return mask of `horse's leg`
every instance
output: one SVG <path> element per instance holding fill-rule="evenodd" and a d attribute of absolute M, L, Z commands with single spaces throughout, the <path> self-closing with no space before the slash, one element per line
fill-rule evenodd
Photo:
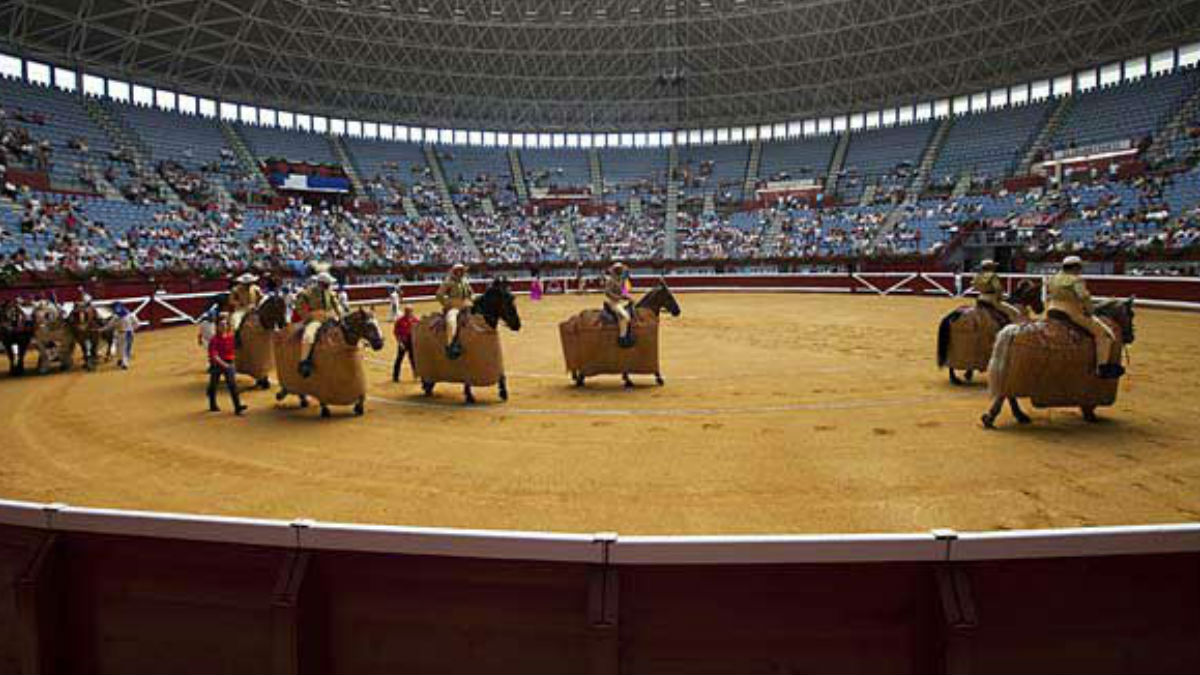
<path fill-rule="evenodd" d="M 365 396 L 359 399 L 355 404 L 353 409 L 356 416 L 362 416 L 365 412 Z"/>
<path fill-rule="evenodd" d="M 1030 424 L 1033 420 L 1020 408 L 1017 397 L 1008 397 L 1009 406 L 1011 411 L 1019 424 Z"/>
<path fill-rule="evenodd" d="M 576 387 L 582 387 L 585 385 L 585 381 L 586 377 L 582 373 L 581 371 L 576 371 L 572 374 L 572 378 Z"/>
<path fill-rule="evenodd" d="M 655 381 L 658 386 L 663 386 L 665 382 L 663 377 L 662 377 L 661 373 L 656 371 L 655 374 Z"/>
<path fill-rule="evenodd" d="M 473 404 L 477 401 L 473 395 L 471 386 L 468 384 L 464 384 L 463 390 L 466 404 Z"/>
<path fill-rule="evenodd" d="M 268 376 L 264 376 L 256 380 L 256 385 L 259 389 L 266 390 L 270 388 L 270 381 Z"/>
<path fill-rule="evenodd" d="M 435 383 L 431 381 L 423 379 L 421 383 L 422 385 L 423 394 L 428 397 L 433 395 L 432 394 L 434 390 Z"/>
<path fill-rule="evenodd" d="M 307 395 L 300 395 L 300 407 L 305 408 L 309 407 L 309 401 Z"/>
<path fill-rule="evenodd" d="M 974 371 L 971 369 L 967 369 L 964 374 L 964 380 L 969 383 L 973 381 Z"/>
<path fill-rule="evenodd" d="M 955 372 L 954 368 L 949 368 L 949 381 L 954 385 L 962 385 L 963 383 L 958 377 Z"/>
<path fill-rule="evenodd" d="M 1002 408 L 1006 397 L 999 396 L 994 399 L 989 410 L 981 416 L 981 421 L 984 427 L 990 429 L 995 428 L 994 423 Z"/>
<path fill-rule="evenodd" d="M 508 400 L 508 392 L 506 376 L 502 375 L 498 382 L 498 388 L 499 396 L 503 402 Z"/>
<path fill-rule="evenodd" d="M 320 404 L 320 417 L 325 418 L 331 417 L 331 412 L 327 405 L 322 402 Z"/>
<path fill-rule="evenodd" d="M 626 373 L 622 373 L 622 377 L 625 389 L 630 389 L 634 387 L 634 383 L 630 378 L 627 372 Z"/>
<path fill-rule="evenodd" d="M 1081 410 L 1084 420 L 1090 423 L 1095 423 L 1099 422 L 1099 417 L 1095 414 L 1096 406 L 1082 406 Z"/>
<path fill-rule="evenodd" d="M 287 391 L 286 387 L 281 386 L 279 390 L 275 395 L 276 401 L 283 401 L 289 394 L 288 389 Z"/>

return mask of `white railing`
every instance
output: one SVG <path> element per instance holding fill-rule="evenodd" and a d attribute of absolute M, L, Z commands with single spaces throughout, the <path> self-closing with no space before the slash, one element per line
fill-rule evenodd
<path fill-rule="evenodd" d="M 275 520 L 74 507 L 69 505 L 0 500 L 0 524 L 64 533 L 85 533 L 256 545 L 312 551 L 346 551 L 495 559 L 511 559 L 623 565 L 669 564 L 674 565 L 958 561 L 1125 555 L 1144 555 L 1200 551 L 1200 523 L 990 532 L 957 532 L 946 528 L 918 533 L 700 536 L 625 536 L 615 532 L 562 533 L 348 524 L 303 519 Z"/>

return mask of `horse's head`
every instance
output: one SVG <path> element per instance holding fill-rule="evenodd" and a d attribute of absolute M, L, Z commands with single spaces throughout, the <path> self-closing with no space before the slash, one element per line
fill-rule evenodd
<path fill-rule="evenodd" d="M 281 329 L 287 325 L 286 306 L 284 299 L 280 296 L 276 295 L 272 295 L 263 301 L 257 309 L 258 316 L 261 323 L 264 328 L 271 331 Z"/>
<path fill-rule="evenodd" d="M 503 277 L 497 277 L 475 304 L 475 310 L 481 313 L 488 325 L 494 328 L 501 319 L 512 331 L 519 331 L 521 327 L 521 321 L 516 306 L 515 297 L 512 292 L 509 281 Z"/>
<path fill-rule="evenodd" d="M 373 350 L 377 351 L 383 348 L 384 344 L 383 334 L 377 321 L 371 313 L 361 308 L 345 316 L 342 323 L 343 336 L 348 344 L 356 345 L 362 340 L 366 340 Z"/>
<path fill-rule="evenodd" d="M 681 309 L 676 299 L 666 283 L 664 279 L 660 279 L 659 284 L 642 298 L 637 304 L 637 308 L 646 308 L 652 310 L 655 314 L 659 314 L 664 308 L 673 316 L 679 316 L 681 313 Z"/>
<path fill-rule="evenodd" d="M 1045 310 L 1044 303 L 1042 297 L 1041 289 L 1038 283 L 1031 279 L 1026 278 L 1019 281 L 1009 297 L 1010 302 L 1031 308 L 1035 314 L 1042 314 Z"/>
<path fill-rule="evenodd" d="M 1113 299 L 1098 305 L 1095 311 L 1095 315 L 1109 318 L 1115 322 L 1121 330 L 1123 344 L 1132 344 L 1135 338 L 1134 319 L 1134 307 L 1135 297 L 1131 296 L 1125 300 Z"/>

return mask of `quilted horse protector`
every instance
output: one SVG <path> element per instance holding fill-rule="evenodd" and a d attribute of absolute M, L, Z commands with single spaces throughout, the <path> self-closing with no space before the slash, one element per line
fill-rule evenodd
<path fill-rule="evenodd" d="M 301 396 L 302 406 L 309 395 L 316 398 L 322 406 L 322 415 L 328 414 L 327 407 L 331 405 L 354 405 L 356 414 L 362 413 L 366 392 L 366 384 L 362 351 L 358 345 L 348 344 L 334 322 L 327 322 L 318 336 L 313 353 L 314 373 L 306 379 L 299 374 L 298 367 L 301 356 L 303 325 L 295 324 L 274 333 L 271 338 L 274 360 L 281 389 L 276 396 L 279 401 L 290 394 Z"/>
<path fill-rule="evenodd" d="M 463 352 L 457 359 L 451 360 L 445 356 L 446 332 L 445 319 L 441 313 L 427 314 L 415 327 L 413 336 L 417 376 L 428 386 L 438 383 L 459 383 L 472 386 L 499 386 L 505 379 L 503 354 L 498 330 L 488 325 L 483 316 L 474 313 L 462 312 L 459 316 L 458 340 Z M 502 388 L 501 397 L 506 399 L 506 391 Z"/>
<path fill-rule="evenodd" d="M 1095 373 L 1095 344 L 1090 334 L 1066 320 L 1047 319 L 1028 324 L 1008 326 L 999 333 L 989 368 L 989 390 L 993 397 L 1029 397 L 1036 408 L 1112 406 L 1116 401 L 1119 380 L 1098 378 Z M 1119 324 L 1104 316 L 1103 321 L 1112 329 L 1115 337 L 1108 362 L 1119 363 L 1123 353 L 1122 333 Z"/>
<path fill-rule="evenodd" d="M 949 337 L 944 360 L 939 366 L 962 370 L 986 371 L 990 361 L 995 337 L 1004 326 L 994 311 L 978 307 L 960 309 L 948 323 Z"/>
<path fill-rule="evenodd" d="M 252 377 L 261 388 L 269 388 L 269 375 L 275 367 L 274 349 L 271 341 L 272 332 L 267 330 L 264 326 L 258 310 L 247 313 L 242 322 L 239 335 L 240 341 L 235 354 L 235 368 L 238 373 Z"/>
<path fill-rule="evenodd" d="M 567 370 L 579 385 L 583 383 L 583 378 L 603 374 L 651 374 L 661 384 L 659 353 L 659 318 L 656 312 L 644 308 L 636 309 L 632 325 L 635 344 L 629 348 L 622 348 L 617 345 L 618 327 L 615 319 L 602 310 L 586 310 L 559 324 L 560 336 Z"/>

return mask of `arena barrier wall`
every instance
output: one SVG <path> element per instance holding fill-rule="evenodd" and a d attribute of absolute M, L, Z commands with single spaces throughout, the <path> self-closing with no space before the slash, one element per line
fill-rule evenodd
<path fill-rule="evenodd" d="M 477 531 L 213 517 L 81 508 L 0 500 L 0 672 L 598 672 L 1196 672 L 1200 662 L 1200 524 L 1035 531 L 787 536 L 671 537 Z"/>
<path fill-rule="evenodd" d="M 131 512 L 0 500 L 0 672 L 408 672 L 421 671 L 558 672 L 1200 672 L 1200 524 L 993 532 L 785 536 L 669 537 L 456 530 Z M 950 274 L 895 273 L 804 275 L 680 275 L 667 278 L 676 291 L 813 292 L 957 296 L 971 279 Z M 1200 279 L 1088 277 L 1097 295 L 1136 296 L 1146 305 L 1200 310 Z M 123 299 L 151 326 L 188 325 L 211 302 L 213 291 L 142 294 L 132 287 Z M 348 289 L 355 304 L 384 302 L 387 286 L 361 285 Z M 406 284 L 409 298 L 431 297 L 435 285 Z M 655 283 L 658 277 L 640 277 L 639 288 Z"/>
<path fill-rule="evenodd" d="M 879 272 L 874 273 L 736 274 L 677 274 L 665 276 L 637 276 L 633 278 L 635 288 L 646 289 L 664 279 L 676 292 L 783 292 L 962 297 L 971 296 L 971 274 L 911 272 Z M 131 308 L 145 326 L 153 328 L 193 324 L 225 286 L 222 282 L 210 281 L 191 285 L 201 287 L 194 290 L 159 289 L 148 283 L 126 283 L 108 286 L 95 294 L 97 303 L 107 306 L 119 300 Z M 1177 310 L 1200 311 L 1200 278 L 1087 275 L 1086 279 L 1093 294 L 1098 298 L 1135 296 L 1142 306 Z M 372 305 L 386 303 L 391 284 L 350 284 L 345 287 L 353 305 Z M 432 298 L 438 286 L 437 282 L 405 282 L 403 286 L 406 299 L 423 300 Z M 72 301 L 77 295 L 76 286 L 66 286 L 59 288 L 38 288 L 37 293 L 54 292 L 62 301 Z M 1002 276 L 1010 286 L 1020 279 L 1046 280 L 1044 275 L 1011 274 Z M 512 279 L 514 291 L 528 293 L 531 278 Z M 11 297 L 22 289 L 0 290 L 0 298 Z M 473 285 L 478 293 L 484 291 L 485 283 L 477 280 Z M 587 292 L 600 292 L 594 284 Z M 569 280 L 574 293 L 574 280 Z"/>

